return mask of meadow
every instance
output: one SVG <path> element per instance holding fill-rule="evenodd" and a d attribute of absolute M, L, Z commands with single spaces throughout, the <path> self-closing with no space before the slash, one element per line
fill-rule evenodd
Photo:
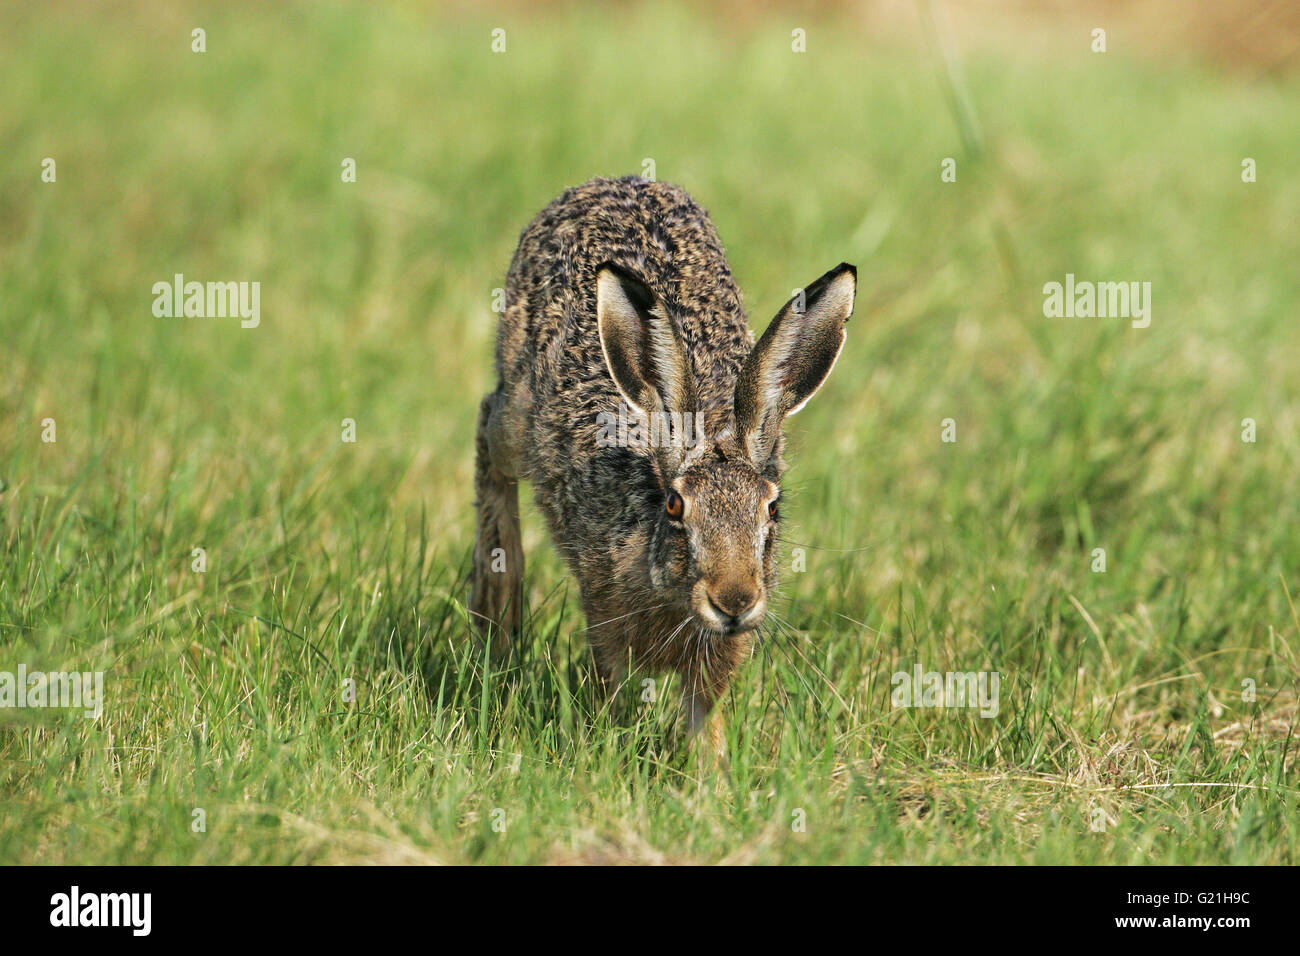
<path fill-rule="evenodd" d="M 1031 37 L 937 27 L 921 12 L 878 31 L 846 10 L 732 16 L 680 6 L 134 5 L 5 4 L 0 55 L 0 670 L 104 672 L 104 712 L 0 707 L 0 863 L 1296 863 L 1300 665 L 1300 321 L 1300 74 L 1253 75 L 1151 50 L 1116 23 L 1107 53 L 1092 53 L 1086 28 L 1047 24 Z M 505 674 L 472 641 L 466 611 L 475 412 L 493 382 L 494 303 L 521 228 L 558 192 L 593 176 L 647 172 L 687 187 L 714 217 L 757 332 L 796 289 L 844 259 L 858 265 L 859 293 L 845 352 L 821 395 L 789 423 L 782 587 L 769 633 L 725 703 L 729 766 L 703 767 L 680 747 L 672 679 L 646 702 L 639 680 L 608 710 L 594 693 L 576 591 L 524 490 L 528 620 L 520 655 Z M 153 286 L 174 277 L 261 283 L 260 320 L 155 316 Z M 1044 286 L 1066 278 L 1151 282 L 1150 319 L 1044 316 Z M 893 705 L 894 674 L 914 670 L 998 673 L 998 712 Z"/>

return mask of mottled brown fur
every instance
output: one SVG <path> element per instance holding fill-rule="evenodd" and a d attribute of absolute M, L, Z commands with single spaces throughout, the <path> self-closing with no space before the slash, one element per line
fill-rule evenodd
<path fill-rule="evenodd" d="M 851 266 L 838 266 L 789 302 L 756 347 L 718 236 L 707 214 L 680 187 L 630 177 L 594 180 L 561 194 L 524 229 L 509 271 L 496 357 L 499 385 L 480 405 L 475 486 L 479 516 L 470 607 L 499 652 L 506 650 L 521 621 L 523 558 L 519 535 L 517 481 L 529 479 L 555 544 L 579 581 L 590 646 L 601 681 L 609 687 L 632 665 L 652 671 L 674 670 L 683 678 L 687 719 L 692 731 L 706 725 L 716 745 L 716 722 L 706 719 L 749 649 L 776 580 L 774 503 L 783 469 L 781 423 L 820 386 L 841 348 L 857 276 Z M 601 413 L 616 417 L 622 405 L 624 415 L 693 412 L 704 422 L 700 442 L 665 441 L 654 447 L 601 444 Z M 681 497 L 681 521 L 667 513 L 672 491 Z"/>

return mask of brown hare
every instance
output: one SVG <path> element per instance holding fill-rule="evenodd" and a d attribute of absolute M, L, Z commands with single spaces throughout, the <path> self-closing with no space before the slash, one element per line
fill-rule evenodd
<path fill-rule="evenodd" d="M 680 187 L 633 177 L 594 180 L 561 194 L 525 228 L 510 266 L 496 352 L 499 384 L 481 403 L 476 444 L 477 530 L 469 612 L 500 654 L 521 625 L 523 564 L 516 483 L 529 479 L 555 544 L 578 579 L 596 671 L 606 689 L 620 681 L 629 666 L 680 674 L 689 731 L 705 730 L 714 749 L 721 745 L 714 708 L 749 649 L 778 579 L 774 554 L 779 511 L 784 419 L 801 409 L 827 378 L 842 348 L 856 290 L 856 269 L 843 262 L 785 304 L 755 345 L 716 229 L 703 209 Z"/>

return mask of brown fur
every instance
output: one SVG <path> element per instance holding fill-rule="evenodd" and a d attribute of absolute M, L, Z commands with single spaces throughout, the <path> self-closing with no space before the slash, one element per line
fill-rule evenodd
<path fill-rule="evenodd" d="M 839 353 L 855 290 L 856 272 L 842 263 L 787 303 L 755 346 L 719 238 L 706 213 L 680 187 L 628 177 L 594 180 L 560 195 L 525 229 L 510 267 L 496 356 L 499 384 L 480 406 L 475 479 L 478 519 L 470 609 L 501 653 L 521 626 L 523 556 L 519 533 L 517 482 L 529 479 L 555 543 L 579 581 L 590 646 L 601 682 L 610 687 L 632 665 L 654 671 L 674 670 L 682 677 L 689 728 L 707 727 L 716 747 L 718 730 L 709 714 L 746 656 L 777 579 L 774 557 L 777 520 L 768 513 L 783 473 L 781 423 L 819 388 Z M 658 413 L 673 424 L 655 447 L 602 443 L 602 414 L 616 418 L 621 408 L 634 423 Z M 704 425 L 700 442 L 667 415 L 697 413 Z M 683 520 L 673 520 L 665 506 L 671 491 L 681 497 Z"/>

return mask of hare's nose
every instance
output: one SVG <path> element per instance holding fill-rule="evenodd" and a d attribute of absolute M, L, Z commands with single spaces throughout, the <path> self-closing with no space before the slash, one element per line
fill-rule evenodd
<path fill-rule="evenodd" d="M 706 592 L 710 603 L 715 611 L 720 615 L 729 626 L 734 627 L 740 624 L 743 619 L 754 616 L 752 613 L 760 601 L 760 591 L 751 587 L 731 587 L 715 593 L 711 591 Z"/>

